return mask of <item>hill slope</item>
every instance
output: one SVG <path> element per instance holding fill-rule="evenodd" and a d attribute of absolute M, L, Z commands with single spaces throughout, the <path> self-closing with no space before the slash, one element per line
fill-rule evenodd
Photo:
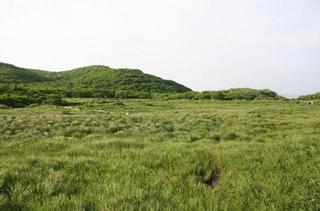
<path fill-rule="evenodd" d="M 320 92 L 318 92 L 316 93 L 307 95 L 301 96 L 297 99 L 301 100 L 320 100 Z"/>
<path fill-rule="evenodd" d="M 109 90 L 122 90 L 126 91 L 149 92 L 167 93 L 172 92 L 183 92 L 190 91 L 190 89 L 173 81 L 162 79 L 152 75 L 146 74 L 139 70 L 127 69 L 115 69 L 105 66 L 90 66 L 67 71 L 57 72 L 52 72 L 39 70 L 35 70 L 17 67 L 9 64 L 0 63 L 0 83 L 13 84 L 13 83 L 33 85 L 39 87 L 44 86 L 47 88 L 57 89 L 74 88 L 100 89 Z"/>
<path fill-rule="evenodd" d="M 44 82 L 52 80 L 50 79 L 53 74 L 50 73 L 50 72 L 38 70 L 34 70 L 17 67 L 13 65 L 4 63 L 0 63 L 0 83 L 23 83 Z"/>

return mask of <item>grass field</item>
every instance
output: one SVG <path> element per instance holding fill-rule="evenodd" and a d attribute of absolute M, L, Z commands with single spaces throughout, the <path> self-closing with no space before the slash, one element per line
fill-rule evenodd
<path fill-rule="evenodd" d="M 183 101 L 129 100 L 73 99 L 75 105 L 70 107 L 36 106 L 19 109 L 0 109 L 0 210 L 320 210 L 320 106 L 309 106 L 304 103 L 277 101 Z"/>

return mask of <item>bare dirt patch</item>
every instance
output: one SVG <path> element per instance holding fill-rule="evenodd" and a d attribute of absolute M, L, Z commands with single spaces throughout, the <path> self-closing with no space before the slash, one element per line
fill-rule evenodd
<path fill-rule="evenodd" d="M 220 178 L 220 170 L 217 168 L 216 168 L 212 170 L 210 176 L 208 178 L 204 178 L 200 181 L 204 184 L 209 187 L 214 187 L 216 185 Z"/>

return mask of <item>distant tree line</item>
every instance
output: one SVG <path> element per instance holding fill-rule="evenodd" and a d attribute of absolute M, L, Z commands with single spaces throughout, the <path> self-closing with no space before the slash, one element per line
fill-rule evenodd
<path fill-rule="evenodd" d="M 266 89 L 260 89 L 262 90 L 245 88 L 240 88 L 238 89 L 233 89 L 217 91 L 192 92 L 179 93 L 167 94 L 157 94 L 154 98 L 169 99 L 167 100 L 173 99 L 171 100 L 178 99 L 199 100 L 249 100 L 270 99 L 284 99 L 283 97 L 279 96 L 276 92 Z"/>
<path fill-rule="evenodd" d="M 119 90 L 87 89 L 82 88 L 74 89 L 53 89 L 52 87 L 48 88 L 31 87 L 26 85 L 7 84 L 3 85 L 0 85 L 0 104 L 12 107 L 24 107 L 33 104 L 42 104 L 65 105 L 69 104 L 62 98 L 110 98 L 133 99 L 148 99 L 171 100 L 177 100 L 181 99 L 188 100 L 248 100 L 271 99 L 284 99 L 275 92 L 267 89 L 260 89 L 262 90 L 244 88 L 238 89 L 233 89 L 218 91 L 192 92 L 194 91 L 179 93 L 157 93 L 128 90 Z"/>
<path fill-rule="evenodd" d="M 317 93 L 308 95 L 306 95 L 299 97 L 299 100 L 320 100 L 320 92 Z"/>

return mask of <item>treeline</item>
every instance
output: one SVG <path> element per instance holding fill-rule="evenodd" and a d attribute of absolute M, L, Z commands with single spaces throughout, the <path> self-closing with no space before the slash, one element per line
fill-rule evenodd
<path fill-rule="evenodd" d="M 64 101 L 63 98 L 107 98 L 138 99 L 151 99 L 153 94 L 146 92 L 125 91 L 117 90 L 119 91 L 106 90 L 84 89 L 51 89 L 39 89 L 24 85 L 13 85 L 7 84 L 5 85 L 0 85 L 0 104 L 15 108 L 28 106 L 32 104 L 48 104 L 59 105 L 63 106 L 68 105 L 68 102 Z"/>
<path fill-rule="evenodd" d="M 157 94 L 153 96 L 156 98 L 171 100 L 177 99 L 200 100 L 249 100 L 276 99 L 284 99 L 286 98 L 280 96 L 275 92 L 271 90 L 267 89 L 255 89 L 243 88 L 240 88 L 236 89 L 232 89 L 216 91 L 193 92 L 179 93 L 161 94 Z"/>
<path fill-rule="evenodd" d="M 34 104 L 43 104 L 64 105 L 69 105 L 69 103 L 63 100 L 61 96 L 57 93 L 52 92 L 50 93 L 44 93 L 38 90 L 30 89 L 26 88 L 22 86 L 14 85 L 0 85 L 0 104 L 10 107 L 18 108 L 21 107 L 25 107 Z"/>
<path fill-rule="evenodd" d="M 192 92 L 178 93 L 160 93 L 142 92 L 123 90 L 112 90 L 90 89 L 41 89 L 32 87 L 25 85 L 13 85 L 8 84 L 4 85 L 0 85 L 0 104 L 12 107 L 24 107 L 33 104 L 42 104 L 65 105 L 69 104 L 62 98 L 104 98 L 137 99 L 148 99 L 171 100 L 177 100 L 181 99 L 190 100 L 248 100 L 271 99 L 284 99 L 275 92 L 267 89 L 260 90 L 243 88 L 239 89 L 233 89 L 218 91 Z"/>
<path fill-rule="evenodd" d="M 80 88 L 75 88 L 65 89 L 60 87 L 56 88 L 51 87 L 42 87 L 31 85 L 25 84 L 21 85 L 11 84 L 0 85 L 0 94 L 19 94 L 35 96 L 58 96 L 64 98 L 151 98 L 152 94 L 149 92 L 129 90 L 114 90 L 106 89 Z"/>
<path fill-rule="evenodd" d="M 69 105 L 69 103 L 63 100 L 61 97 L 57 96 L 46 96 L 40 95 L 20 94 L 16 93 L 14 94 L 1 94 L 0 97 L 0 105 L 4 105 L 6 106 L 15 108 L 24 107 L 34 104 L 46 104 L 59 105 L 63 106 L 65 105 Z"/>

